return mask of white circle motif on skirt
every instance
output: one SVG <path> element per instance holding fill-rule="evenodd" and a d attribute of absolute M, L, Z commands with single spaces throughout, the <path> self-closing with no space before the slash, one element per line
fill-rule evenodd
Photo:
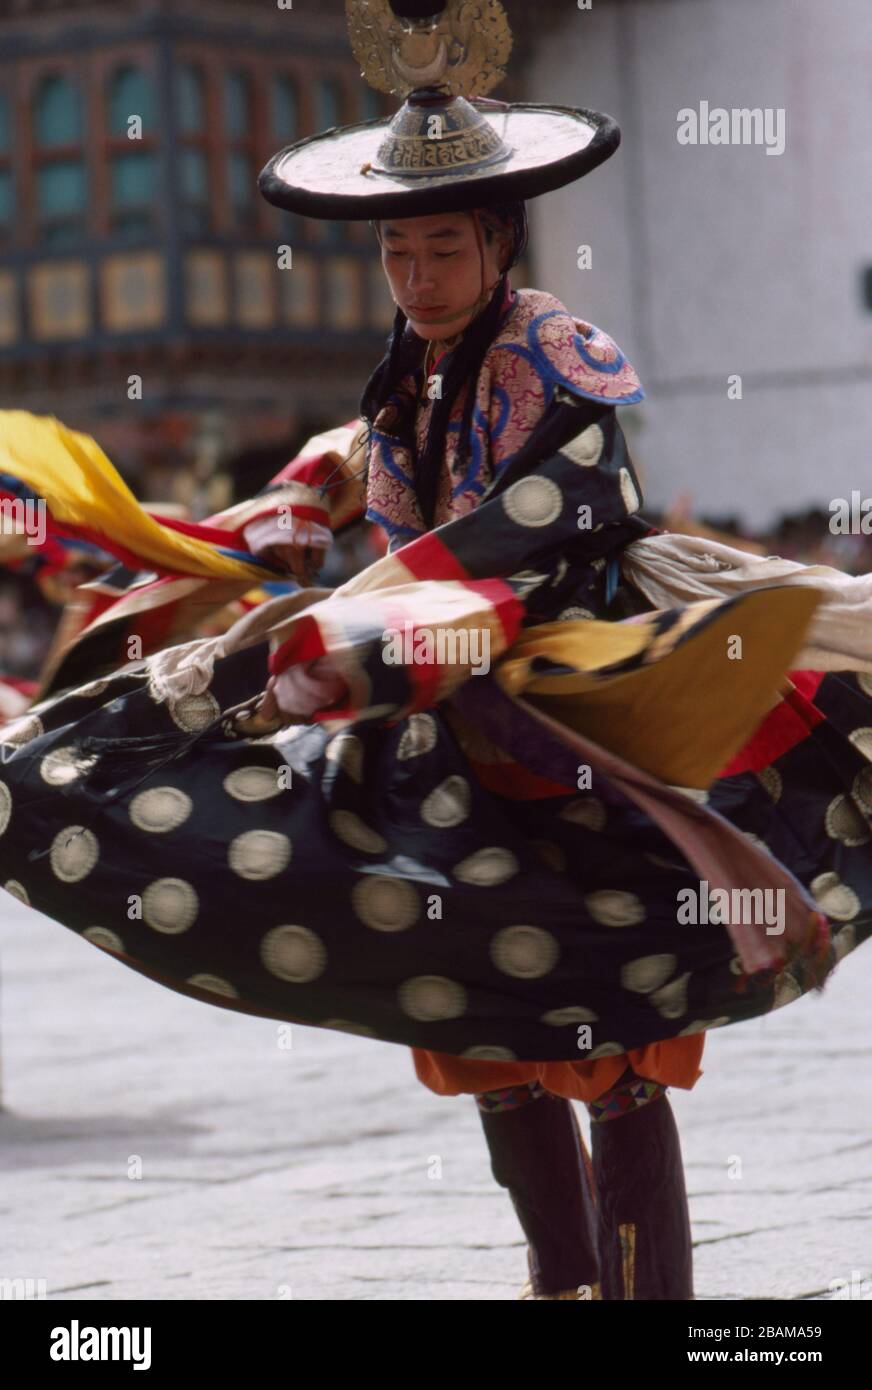
<path fill-rule="evenodd" d="M 825 814 L 824 822 L 827 835 L 848 847 L 857 847 L 868 842 L 872 836 L 868 822 L 850 799 L 845 794 L 839 794 L 828 804 Z"/>
<path fill-rule="evenodd" d="M 635 959 L 624 964 L 621 969 L 621 982 L 624 988 L 630 991 L 641 993 L 649 993 L 665 983 L 674 972 L 678 959 L 672 954 L 655 954 Z"/>
<path fill-rule="evenodd" d="M 356 783 L 361 783 L 363 775 L 363 745 L 358 737 L 349 733 L 338 733 L 332 737 L 325 750 L 325 757 L 328 761 L 338 764 Z"/>
<path fill-rule="evenodd" d="M 369 853 L 383 853 L 388 847 L 387 840 L 363 821 L 356 813 L 345 810 L 335 810 L 330 817 L 331 829 L 342 842 L 354 849 Z"/>
<path fill-rule="evenodd" d="M 198 896 L 192 885 L 185 880 L 169 877 L 153 881 L 145 890 L 142 896 L 143 919 L 153 929 L 164 934 L 179 934 L 189 929 L 195 921 L 199 908 Z"/>
<path fill-rule="evenodd" d="M 810 890 L 821 910 L 829 917 L 841 922 L 850 921 L 860 910 L 861 904 L 857 893 L 842 881 L 837 873 L 830 871 L 817 876 L 810 884 Z"/>
<path fill-rule="evenodd" d="M 594 466 L 598 461 L 602 453 L 604 445 L 604 435 L 600 426 L 594 422 L 573 439 L 561 446 L 559 452 L 580 466 L 587 467 Z"/>
<path fill-rule="evenodd" d="M 282 925 L 272 929 L 265 934 L 260 945 L 261 958 L 268 971 L 281 980 L 292 983 L 305 983 L 316 979 L 324 970 L 327 960 L 326 948 L 317 934 L 307 927 L 299 925 Z"/>
<path fill-rule="evenodd" d="M 421 804 L 420 813 L 423 820 L 434 828 L 451 828 L 463 822 L 469 815 L 471 803 L 471 793 L 469 785 L 465 778 L 455 774 L 447 778 L 430 793 Z"/>
<path fill-rule="evenodd" d="M 418 976 L 405 981 L 400 987 L 398 993 L 400 1008 L 410 1017 L 421 1022 L 444 1021 L 459 1017 L 466 1011 L 466 990 L 458 983 L 443 976 Z"/>
<path fill-rule="evenodd" d="M 407 760 L 413 757 L 422 755 L 432 750 L 437 741 L 437 728 L 435 720 L 430 714 L 419 712 L 408 716 L 408 726 L 401 735 L 396 755 L 399 760 Z"/>
<path fill-rule="evenodd" d="M 661 1016 L 668 1019 L 677 1018 L 687 1012 L 687 985 L 690 978 L 690 972 L 688 972 L 664 985 L 649 995 L 650 999 Z"/>
<path fill-rule="evenodd" d="M 31 714 L 0 729 L 0 743 L 6 743 L 15 746 L 20 746 L 40 736 L 45 732 L 43 724 L 38 716 Z"/>
<path fill-rule="evenodd" d="M 236 768 L 223 779 L 224 790 L 236 800 L 249 803 L 271 799 L 285 790 L 279 784 L 279 768 L 254 765 Z"/>
<path fill-rule="evenodd" d="M 69 826 L 55 835 L 50 852 L 50 864 L 55 875 L 64 882 L 77 882 L 85 878 L 95 866 L 99 857 L 99 844 L 93 832 L 81 826 Z"/>
<path fill-rule="evenodd" d="M 181 729 L 187 732 L 197 732 L 205 728 L 217 718 L 221 712 L 217 700 L 208 692 L 196 695 L 191 694 L 168 702 L 168 711 L 174 723 Z"/>
<path fill-rule="evenodd" d="M 646 910 L 641 900 L 634 894 L 620 890 L 599 890 L 585 896 L 585 904 L 592 918 L 601 925 L 612 927 L 623 927 L 637 924 L 644 920 Z"/>
<path fill-rule="evenodd" d="M 212 993 L 232 998 L 238 998 L 238 990 L 228 981 L 220 977 L 206 973 L 192 975 L 187 979 L 186 983 Z"/>
<path fill-rule="evenodd" d="M 292 847 L 288 837 L 277 832 L 262 830 L 252 830 L 241 834 L 233 839 L 228 846 L 228 861 L 232 870 L 243 878 L 254 881 L 266 880 L 276 876 L 286 868 L 291 859 Z"/>
<path fill-rule="evenodd" d="M 550 1026 L 565 1026 L 573 1024 L 593 1023 L 598 1021 L 599 1016 L 595 1011 L 583 1006 L 567 1006 L 552 1010 L 543 1015 L 541 1021 Z"/>
<path fill-rule="evenodd" d="M 124 952 L 125 948 L 120 936 L 112 930 L 97 926 L 85 928 L 82 934 L 84 938 L 103 949 L 115 952 Z"/>
<path fill-rule="evenodd" d="M 365 875 L 355 886 L 351 894 L 353 910 L 365 925 L 377 931 L 390 932 L 407 930 L 419 919 L 421 909 L 419 897 L 413 885 L 405 879 L 378 875 Z"/>
<path fill-rule="evenodd" d="M 491 957 L 498 970 L 515 978 L 541 978 L 553 969 L 560 955 L 559 945 L 551 933 L 537 926 L 517 925 L 505 928 L 496 933 L 490 944 Z"/>
<path fill-rule="evenodd" d="M 469 856 L 454 867 L 453 874 L 461 882 L 476 886 L 492 886 L 504 883 L 518 872 L 519 866 L 515 856 L 509 849 L 497 846 L 483 848 Z"/>
<path fill-rule="evenodd" d="M 560 487 L 552 479 L 530 476 L 519 480 L 508 488 L 502 495 L 503 508 L 510 520 L 523 527 L 540 527 L 549 525 L 556 521 L 563 511 L 564 499 Z"/>
<path fill-rule="evenodd" d="M 146 789 L 134 797 L 129 806 L 130 821 L 138 828 L 149 833 L 165 833 L 176 829 L 189 818 L 193 810 L 193 800 L 180 789 L 170 786 Z"/>
<path fill-rule="evenodd" d="M 40 776 L 50 786 L 62 786 L 73 782 L 94 766 L 97 761 L 96 755 L 82 756 L 74 745 L 52 750 L 41 759 L 39 767 Z"/>

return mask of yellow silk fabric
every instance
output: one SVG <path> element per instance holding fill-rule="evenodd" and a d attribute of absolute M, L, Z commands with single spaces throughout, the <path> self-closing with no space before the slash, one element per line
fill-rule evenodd
<path fill-rule="evenodd" d="M 745 594 L 740 602 L 703 622 L 709 612 L 724 605 L 718 599 L 686 606 L 678 623 L 658 636 L 654 614 L 621 624 L 594 620 L 551 622 L 523 630 L 493 672 L 503 688 L 576 732 L 596 742 L 658 779 L 674 786 L 704 789 L 745 744 L 778 697 L 821 596 L 815 589 L 786 586 Z M 545 674 L 533 668 L 537 656 L 573 668 L 566 674 Z M 638 658 L 638 664 L 621 674 L 604 674 L 604 668 Z"/>
<path fill-rule="evenodd" d="M 55 417 L 39 416 L 20 410 L 0 410 L 0 473 L 9 473 L 20 479 L 44 501 L 58 526 L 82 527 L 118 542 L 153 568 L 206 579 L 222 578 L 263 580 L 264 568 L 218 553 L 211 543 L 164 527 L 145 511 L 95 440 L 85 434 L 71 430 Z"/>

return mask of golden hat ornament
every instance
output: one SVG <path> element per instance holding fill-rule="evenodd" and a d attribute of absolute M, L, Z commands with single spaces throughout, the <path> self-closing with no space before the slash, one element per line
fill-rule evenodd
<path fill-rule="evenodd" d="M 620 129 L 609 115 L 582 108 L 495 101 L 485 95 L 503 78 L 513 39 L 501 0 L 345 0 L 350 41 L 365 80 L 377 90 L 405 97 L 396 115 L 328 130 L 286 146 L 272 157 L 259 175 L 258 186 L 265 199 L 278 207 L 318 219 L 361 220 L 391 216 L 406 217 L 466 210 L 488 203 L 529 199 L 577 180 L 610 157 L 620 142 Z"/>

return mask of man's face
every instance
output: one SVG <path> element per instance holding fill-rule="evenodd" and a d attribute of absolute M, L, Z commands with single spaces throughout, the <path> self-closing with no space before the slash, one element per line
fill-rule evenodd
<path fill-rule="evenodd" d="M 506 253 L 505 239 L 495 238 L 491 245 L 482 236 L 485 282 L 482 286 L 482 264 L 472 218 L 462 212 L 402 219 L 392 218 L 381 222 L 382 263 L 394 297 L 418 335 L 424 339 L 442 339 L 462 331 L 471 320 L 476 301 L 483 288 L 492 289 L 500 276 L 500 257 Z"/>

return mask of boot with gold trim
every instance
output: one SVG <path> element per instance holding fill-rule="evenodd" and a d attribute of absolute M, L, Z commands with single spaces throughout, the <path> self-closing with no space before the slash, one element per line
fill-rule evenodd
<path fill-rule="evenodd" d="M 601 1298 L 592 1169 L 571 1102 L 548 1092 L 537 1083 L 476 1095 L 495 1180 L 508 1191 L 528 1243 L 528 1280 L 519 1294 L 521 1299 L 538 1300 L 551 1299 L 584 1300 Z"/>
<path fill-rule="evenodd" d="M 602 1276 L 602 1297 L 607 1300 L 693 1300 L 692 1237 L 678 1129 L 663 1085 L 637 1076 L 629 1067 L 614 1088 L 587 1106 L 591 1121 L 591 1146 L 597 1201 L 599 1253 Z"/>

